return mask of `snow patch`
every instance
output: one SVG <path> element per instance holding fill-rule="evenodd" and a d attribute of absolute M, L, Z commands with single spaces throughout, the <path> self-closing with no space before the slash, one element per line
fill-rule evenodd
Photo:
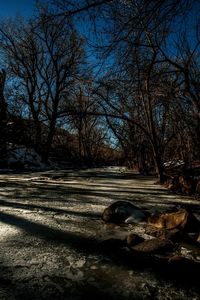
<path fill-rule="evenodd" d="M 11 145 L 10 146 L 8 150 L 8 166 L 14 169 L 17 168 L 33 169 L 35 170 L 40 169 L 44 169 L 47 167 L 46 164 L 43 163 L 41 157 L 33 148 L 22 146 L 16 145 L 18 146 Z"/>

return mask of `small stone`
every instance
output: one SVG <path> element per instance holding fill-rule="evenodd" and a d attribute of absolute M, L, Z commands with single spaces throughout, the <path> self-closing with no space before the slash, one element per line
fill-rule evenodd
<path fill-rule="evenodd" d="M 185 259 L 183 257 L 178 255 L 174 255 L 174 256 L 169 257 L 168 262 L 170 263 L 174 263 L 175 262 L 176 263 L 181 262 Z"/>
<path fill-rule="evenodd" d="M 90 267 L 91 270 L 95 270 L 99 268 L 98 267 L 93 265 L 93 266 Z"/>

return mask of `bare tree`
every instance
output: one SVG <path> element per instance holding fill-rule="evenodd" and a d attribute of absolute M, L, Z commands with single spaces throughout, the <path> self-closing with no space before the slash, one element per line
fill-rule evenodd
<path fill-rule="evenodd" d="M 84 54 L 82 47 L 83 40 L 79 38 L 75 30 L 71 21 L 61 18 L 56 18 L 48 22 L 48 12 L 43 10 L 36 23 L 31 20 L 27 25 L 21 22 L 10 24 L 6 23 L 1 28 L 1 47 L 3 48 L 10 71 L 17 82 L 23 96 L 24 104 L 27 108 L 28 113 L 34 121 L 36 134 L 34 143 L 37 151 L 42 155 L 44 160 L 48 160 L 52 142 L 55 132 L 56 122 L 59 115 L 59 111 L 67 100 L 70 93 L 71 88 L 81 72 L 79 67 L 82 62 Z"/>
<path fill-rule="evenodd" d="M 145 139 L 150 146 L 159 178 L 163 181 L 164 168 L 163 163 L 169 153 L 168 149 L 174 145 L 174 139 L 179 137 L 180 143 L 186 134 L 189 143 L 192 128 L 187 126 L 192 117 L 191 107 L 185 105 L 187 98 L 191 101 L 195 114 L 197 139 L 199 140 L 198 128 L 200 128 L 198 119 L 199 111 L 199 84 L 197 79 L 199 74 L 198 59 L 196 53 L 199 46 L 199 38 L 193 49 L 184 41 L 178 45 L 180 55 L 179 59 L 169 56 L 169 51 L 171 35 L 177 25 L 182 23 L 188 12 L 196 1 L 139 1 L 81 1 L 77 7 L 74 1 L 64 1 L 58 0 L 59 9 L 72 14 L 89 13 L 93 20 L 97 19 L 96 28 L 100 25 L 105 37 L 102 44 L 96 47 L 103 53 L 102 57 L 107 59 L 112 67 L 111 72 L 106 66 L 104 76 L 97 93 L 104 102 L 105 109 L 104 113 L 110 126 L 126 152 L 127 139 L 130 127 L 133 133 L 135 126 L 145 135 Z M 120 125 L 125 129 L 123 136 L 120 134 L 119 123 L 114 124 L 110 117 L 123 120 Z M 182 106 L 180 98 L 185 98 Z M 107 22 L 107 28 L 103 25 Z M 182 155 L 179 147 L 179 155 Z"/>
<path fill-rule="evenodd" d="M 103 145 L 104 147 L 107 135 L 107 129 L 100 115 L 98 115 L 100 109 L 98 103 L 92 93 L 92 89 L 85 84 L 78 88 L 75 92 L 71 102 L 66 111 L 71 125 L 71 128 L 77 137 L 78 143 L 78 156 L 79 160 L 88 165 L 92 165 L 96 163 L 101 157 L 101 149 Z"/>
<path fill-rule="evenodd" d="M 200 64 L 199 60 L 200 40 L 200 33 L 198 24 L 195 31 L 195 36 L 192 43 L 188 40 L 191 37 L 187 37 L 187 33 L 185 32 L 182 33 L 177 42 L 177 50 L 176 55 L 172 56 L 162 49 L 160 49 L 164 58 L 171 67 L 171 72 L 175 73 L 176 81 L 176 100 L 181 108 L 181 112 L 179 116 L 180 117 L 184 118 L 185 122 L 184 130 L 182 130 L 182 134 L 184 141 L 182 144 L 182 149 L 190 144 L 189 148 L 187 147 L 188 156 L 184 155 L 186 160 L 192 160 L 191 154 L 193 153 L 193 158 L 199 159 L 200 139 L 200 79 Z"/>
<path fill-rule="evenodd" d="M 102 97 L 113 112 L 135 125 L 145 134 L 151 146 L 155 164 L 160 181 L 164 181 L 164 170 L 163 165 L 164 155 L 166 147 L 174 137 L 176 133 L 173 125 L 169 126 L 170 121 L 174 118 L 170 106 L 175 99 L 173 79 L 169 74 L 172 72 L 161 50 L 166 45 L 172 26 L 177 18 L 180 18 L 191 4 L 191 1 L 153 1 L 149 2 L 139 1 L 126 1 L 121 3 L 112 2 L 109 7 L 107 14 L 110 18 L 110 31 L 106 31 L 107 37 L 107 45 L 102 48 L 106 55 L 112 54 L 113 67 L 111 71 L 106 71 L 106 76 L 104 76 L 104 85 L 110 86 L 112 90 L 109 97 Z"/>

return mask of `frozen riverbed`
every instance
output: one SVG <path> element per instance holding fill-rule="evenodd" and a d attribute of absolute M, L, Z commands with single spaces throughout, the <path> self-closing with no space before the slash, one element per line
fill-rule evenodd
<path fill-rule="evenodd" d="M 0 174 L 0 241 L 1 245 L 0 256 L 0 300 L 52 299 L 90 299 L 94 298 L 100 299 L 199 299 L 198 289 L 194 287 L 184 287 L 171 281 L 158 276 L 156 272 L 143 268 L 135 268 L 130 264 L 119 257 L 108 255 L 102 252 L 99 246 L 102 240 L 115 237 L 123 239 L 130 232 L 135 232 L 144 235 L 143 228 L 131 225 L 122 228 L 105 226 L 101 220 L 101 214 L 105 207 L 117 200 L 125 200 L 151 211 L 161 211 L 177 204 L 188 204 L 198 215 L 200 207 L 199 202 L 191 198 L 174 195 L 161 186 L 154 184 L 155 178 L 141 176 L 133 172 L 127 171 L 123 168 L 103 168 L 78 171 L 50 171 L 33 173 L 29 172 L 21 174 L 14 173 Z"/>

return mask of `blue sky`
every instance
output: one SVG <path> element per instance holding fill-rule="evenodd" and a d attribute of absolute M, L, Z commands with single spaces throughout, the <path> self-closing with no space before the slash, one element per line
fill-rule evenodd
<path fill-rule="evenodd" d="M 6 18 L 11 17 L 15 17 L 17 13 L 18 14 L 23 15 L 21 16 L 27 17 L 33 14 L 34 12 L 34 6 L 35 0 L 0 0 L 0 17 L 1 19 L 5 17 Z"/>

